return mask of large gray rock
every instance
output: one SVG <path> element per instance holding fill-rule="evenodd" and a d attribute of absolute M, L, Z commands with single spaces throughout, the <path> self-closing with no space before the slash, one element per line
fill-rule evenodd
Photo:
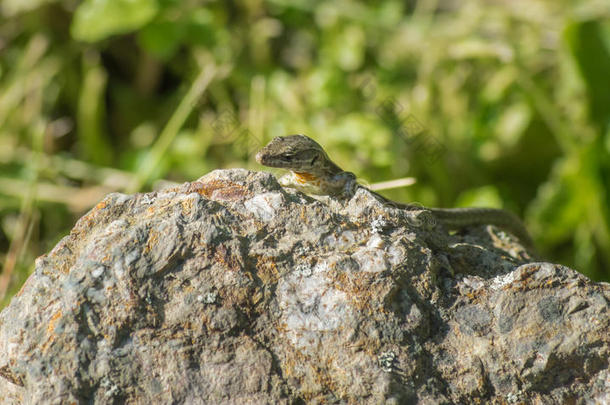
<path fill-rule="evenodd" d="M 529 255 L 509 235 L 493 227 L 478 227 L 466 233 L 449 234 L 425 211 L 404 211 L 380 203 L 362 189 L 350 201 L 318 200 L 281 188 L 270 174 L 239 170 L 213 172 L 199 180 L 174 189 L 131 196 L 113 193 L 91 210 L 51 252 L 37 261 L 35 272 L 0 316 L 0 403 L 58 403 L 181 403 L 198 404 L 409 403 L 606 403 L 610 401 L 609 345 L 609 284 L 594 283 L 571 269 L 548 263 L 529 263 Z"/>

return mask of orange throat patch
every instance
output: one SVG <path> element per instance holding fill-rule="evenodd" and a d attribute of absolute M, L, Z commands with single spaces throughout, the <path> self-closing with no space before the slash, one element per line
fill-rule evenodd
<path fill-rule="evenodd" d="M 315 183 L 318 178 L 315 176 L 311 174 L 302 172 L 294 172 L 295 177 L 297 181 L 301 184 L 311 183 Z"/>

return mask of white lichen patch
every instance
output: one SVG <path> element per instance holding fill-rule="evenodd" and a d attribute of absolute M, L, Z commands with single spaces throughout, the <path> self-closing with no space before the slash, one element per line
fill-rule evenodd
<path fill-rule="evenodd" d="M 334 288 L 332 282 L 328 277 L 330 266 L 326 263 L 322 263 L 312 268 L 310 272 L 301 270 L 293 273 L 279 282 L 277 293 L 279 306 L 282 312 L 282 320 L 286 329 L 287 335 L 292 344 L 299 349 L 315 349 L 324 337 L 341 329 L 343 325 L 353 319 L 353 311 L 344 292 Z M 307 277 L 302 273 L 310 273 Z"/>
<path fill-rule="evenodd" d="M 371 229 L 373 233 L 381 233 L 381 232 L 385 226 L 386 227 L 388 223 L 387 222 L 382 216 L 378 216 L 371 221 Z"/>
<path fill-rule="evenodd" d="M 381 249 L 385 246 L 385 242 L 381 236 L 377 234 L 374 234 L 367 242 L 366 246 L 371 249 Z"/>
<path fill-rule="evenodd" d="M 357 235 L 353 232 L 349 230 L 344 231 L 339 234 L 332 233 L 323 239 L 326 246 L 330 246 L 336 251 L 344 251 L 349 249 L 360 242 L 356 238 Z"/>
<path fill-rule="evenodd" d="M 358 263 L 361 269 L 366 272 L 381 272 L 388 269 L 388 264 L 385 258 L 385 255 L 383 251 L 367 249 L 362 249 L 354 253 L 353 257 Z"/>
<path fill-rule="evenodd" d="M 505 286 L 513 283 L 517 277 L 517 273 L 515 272 L 510 272 L 510 273 L 499 275 L 491 279 L 490 288 L 493 290 L 499 290 Z"/>
<path fill-rule="evenodd" d="M 206 304 L 210 304 L 215 303 L 218 297 L 218 293 L 214 291 L 215 292 L 206 292 L 208 293 L 198 295 L 196 299 L 197 299 L 198 302 L 201 302 Z"/>
<path fill-rule="evenodd" d="M 276 216 L 276 212 L 282 207 L 283 202 L 283 198 L 280 193 L 272 192 L 260 194 L 244 202 L 244 207 L 258 219 L 266 223 Z"/>
<path fill-rule="evenodd" d="M 149 205 L 154 203 L 156 199 L 156 196 L 153 194 L 143 194 L 141 197 L 139 202 L 142 204 L 144 204 Z"/>
<path fill-rule="evenodd" d="M 395 244 L 390 244 L 386 252 L 387 259 L 390 265 L 394 267 L 398 266 L 404 263 L 406 256 L 406 249 L 401 245 L 394 243 Z"/>
<path fill-rule="evenodd" d="M 115 197 L 114 204 L 119 205 L 123 204 L 133 199 L 133 195 L 125 194 L 116 192 L 118 193 L 116 193 L 111 194 Z"/>
<path fill-rule="evenodd" d="M 160 191 L 156 194 L 157 199 L 170 200 L 177 201 L 186 198 L 192 198 L 192 196 L 197 195 L 199 195 L 197 193 L 185 194 L 179 194 L 174 191 Z"/>
<path fill-rule="evenodd" d="M 112 233 L 120 232 L 124 230 L 128 227 L 129 227 L 129 223 L 127 220 L 120 218 L 122 219 L 115 220 L 109 223 L 105 230 L 104 229 L 105 233 L 114 234 Z"/>
<path fill-rule="evenodd" d="M 99 266 L 98 266 L 91 271 L 91 275 L 95 278 L 97 278 L 101 276 L 104 272 L 105 267 L 101 265 Z"/>
<path fill-rule="evenodd" d="M 379 272 L 389 269 L 389 264 L 387 258 L 386 243 L 380 235 L 374 234 L 367 242 L 365 246 L 358 248 L 352 256 L 358 263 L 361 269 L 366 272 Z"/>
<path fill-rule="evenodd" d="M 304 277 L 309 277 L 313 272 L 312 268 L 309 266 L 304 264 L 300 264 L 295 267 L 294 272 L 296 275 Z"/>
<path fill-rule="evenodd" d="M 86 292 L 86 296 L 88 300 L 99 305 L 103 305 L 103 304 L 107 303 L 108 299 L 103 288 L 99 289 L 95 288 L 88 288 Z"/>
<path fill-rule="evenodd" d="M 462 280 L 465 286 L 466 286 L 473 290 L 477 290 L 481 289 L 485 287 L 485 283 L 484 281 L 481 277 L 473 276 L 467 276 L 462 279 Z"/>

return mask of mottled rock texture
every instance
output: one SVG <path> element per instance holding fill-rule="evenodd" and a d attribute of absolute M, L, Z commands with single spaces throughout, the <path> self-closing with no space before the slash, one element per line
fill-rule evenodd
<path fill-rule="evenodd" d="M 491 226 L 450 234 L 425 211 L 405 211 L 380 203 L 362 189 L 350 200 L 315 199 L 280 187 L 270 174 L 238 170 L 215 171 L 197 181 L 164 191 L 130 196 L 113 193 L 91 210 L 51 252 L 37 261 L 35 272 L 0 316 L 0 403 L 199 404 L 351 404 L 526 403 L 551 404 L 610 402 L 609 343 L 610 339 L 609 284 L 594 283 L 568 267 L 533 261 L 511 236 Z"/>

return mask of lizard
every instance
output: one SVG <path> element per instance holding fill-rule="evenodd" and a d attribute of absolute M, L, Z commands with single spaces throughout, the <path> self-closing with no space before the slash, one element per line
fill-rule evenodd
<path fill-rule="evenodd" d="M 464 208 L 424 208 L 417 204 L 407 204 L 394 202 L 371 190 L 357 183 L 355 173 L 345 171 L 332 161 L 321 145 L 306 135 L 292 135 L 275 137 L 257 153 L 255 158 L 258 163 L 268 167 L 288 169 L 289 173 L 280 178 L 279 182 L 283 187 L 293 188 L 308 194 L 327 195 L 341 198 L 352 196 L 357 188 L 364 188 L 380 201 L 406 210 L 427 210 L 441 223 L 448 229 L 455 230 L 478 225 L 495 225 L 508 231 L 520 239 L 526 247 L 535 252 L 533 241 L 522 222 L 515 214 L 501 209 L 472 207 Z"/>

